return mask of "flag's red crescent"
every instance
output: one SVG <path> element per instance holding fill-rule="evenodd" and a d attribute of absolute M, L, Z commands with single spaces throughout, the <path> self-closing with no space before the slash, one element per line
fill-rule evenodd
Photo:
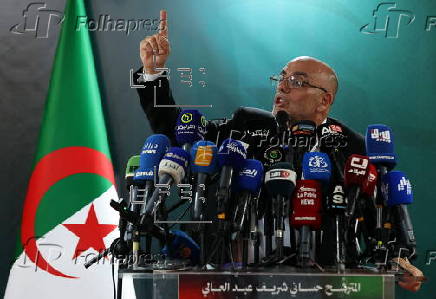
<path fill-rule="evenodd" d="M 37 267 L 54 275 L 69 278 L 78 278 L 76 277 L 67 275 L 56 269 L 47 262 L 40 253 L 36 243 L 35 234 L 35 223 L 37 210 L 40 202 L 47 191 L 55 184 L 59 181 L 71 175 L 82 173 L 90 173 L 99 175 L 105 178 L 115 185 L 112 162 L 102 152 L 86 147 L 66 147 L 50 153 L 43 157 L 36 165 L 31 176 L 23 209 L 23 216 L 21 228 L 21 241 L 24 247 L 24 250 L 30 260 L 35 263 Z"/>

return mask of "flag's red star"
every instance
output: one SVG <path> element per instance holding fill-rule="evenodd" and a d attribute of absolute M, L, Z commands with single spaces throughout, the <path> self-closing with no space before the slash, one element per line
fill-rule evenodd
<path fill-rule="evenodd" d="M 75 252 L 73 259 L 80 255 L 80 253 L 92 248 L 99 252 L 106 248 L 103 239 L 105 237 L 117 227 L 117 225 L 107 224 L 100 224 L 96 216 L 93 204 L 91 204 L 85 224 L 63 224 L 67 229 L 79 237 L 79 241 L 76 247 Z"/>

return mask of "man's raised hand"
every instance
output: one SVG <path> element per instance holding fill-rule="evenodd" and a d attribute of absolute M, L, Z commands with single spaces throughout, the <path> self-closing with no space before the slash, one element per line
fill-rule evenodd
<path fill-rule="evenodd" d="M 160 72 L 155 68 L 163 68 L 168 57 L 170 53 L 170 46 L 168 38 L 168 33 L 167 12 L 164 10 L 160 10 L 160 24 L 158 33 L 147 37 L 140 42 L 140 57 L 144 68 L 144 72 L 150 74 L 154 74 Z"/>

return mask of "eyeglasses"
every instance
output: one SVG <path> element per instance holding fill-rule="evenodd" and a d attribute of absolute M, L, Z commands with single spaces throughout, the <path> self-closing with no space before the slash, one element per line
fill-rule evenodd
<path fill-rule="evenodd" d="M 291 88 L 300 88 L 305 87 L 316 88 L 321 90 L 327 93 L 328 92 L 325 88 L 313 85 L 301 78 L 292 75 L 292 76 L 286 78 L 282 75 L 274 75 L 269 78 L 273 86 L 277 88 L 280 83 L 284 81 L 285 81 L 285 85 L 288 89 Z"/>

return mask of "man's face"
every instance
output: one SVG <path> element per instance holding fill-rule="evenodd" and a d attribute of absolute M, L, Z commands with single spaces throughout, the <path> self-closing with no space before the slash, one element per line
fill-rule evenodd
<path fill-rule="evenodd" d="M 324 93 L 323 91 L 317 88 L 313 88 L 306 86 L 299 88 L 291 88 L 284 80 L 278 84 L 275 95 L 272 113 L 275 115 L 278 111 L 283 110 L 287 112 L 293 121 L 306 120 L 315 120 L 317 113 L 320 113 L 319 109 Z M 309 60 L 299 60 L 289 62 L 283 69 L 281 73 L 284 77 L 286 79 L 292 76 L 299 78 L 315 86 L 324 87 L 323 85 L 326 76 L 324 66 L 315 61 Z"/>

